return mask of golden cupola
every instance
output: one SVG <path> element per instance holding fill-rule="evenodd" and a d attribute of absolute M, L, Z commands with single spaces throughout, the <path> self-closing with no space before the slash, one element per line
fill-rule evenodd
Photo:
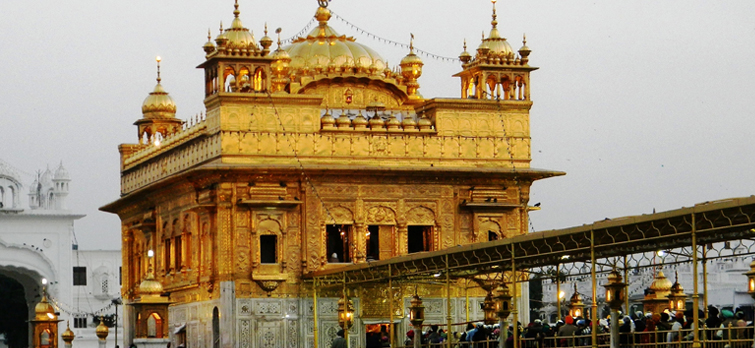
<path fill-rule="evenodd" d="M 671 281 L 664 275 L 663 271 L 659 271 L 654 280 L 649 287 L 652 290 L 656 293 L 670 291 L 673 285 Z"/>
<path fill-rule="evenodd" d="M 152 297 L 160 297 L 163 291 L 163 286 L 159 281 L 155 279 L 151 266 L 148 273 L 144 279 L 139 286 L 139 292 L 142 298 L 142 302 L 145 298 Z"/>
<path fill-rule="evenodd" d="M 216 39 L 217 46 L 216 49 L 218 52 L 233 56 L 258 56 L 262 54 L 253 35 L 248 29 L 244 27 L 239 16 L 240 14 L 238 0 L 234 4 L 234 18 L 230 27 L 224 31 L 221 24 L 220 34 Z"/>
<path fill-rule="evenodd" d="M 52 305 L 49 303 L 45 292 L 43 292 L 42 300 L 36 304 L 35 309 L 35 320 L 56 320 L 57 316 L 55 315 L 55 311 Z"/>
<path fill-rule="evenodd" d="M 157 65 L 157 83 L 153 91 L 147 96 L 142 104 L 142 111 L 143 117 L 134 123 L 138 128 L 139 143 L 141 144 L 154 142 L 159 145 L 158 133 L 163 139 L 180 131 L 183 122 L 175 117 L 177 108 L 174 100 L 165 90 L 161 84 L 160 67 L 161 57 L 156 57 Z"/>
<path fill-rule="evenodd" d="M 340 73 L 346 76 L 355 74 L 374 77 L 382 77 L 387 66 L 385 60 L 374 50 L 364 45 L 357 43 L 355 38 L 339 34 L 328 25 L 332 13 L 326 7 L 318 7 L 315 17 L 319 23 L 318 27 L 313 29 L 306 37 L 297 37 L 290 46 L 285 47 L 291 58 L 291 73 L 298 77 L 319 75 L 324 72 L 335 73 Z"/>
<path fill-rule="evenodd" d="M 162 119 L 175 117 L 177 107 L 175 102 L 171 96 L 166 91 L 161 84 L 161 79 L 159 69 L 159 65 L 161 58 L 157 56 L 158 68 L 157 83 L 153 91 L 147 96 L 142 104 L 142 111 L 144 118 L 151 119 Z"/>
<path fill-rule="evenodd" d="M 498 25 L 496 9 L 496 0 L 492 0 L 493 6 L 491 28 L 488 38 L 482 33 L 482 40 L 473 57 L 466 49 L 466 42 L 464 52 L 458 57 L 462 63 L 463 71 L 453 76 L 461 77 L 462 82 L 462 98 L 508 100 L 530 102 L 529 74 L 538 68 L 529 66 L 529 57 L 531 50 L 526 44 L 526 39 L 523 40 L 523 46 L 516 52 L 498 30 Z"/>
<path fill-rule="evenodd" d="M 505 38 L 501 36 L 497 27 L 498 24 L 495 3 L 493 0 L 493 11 L 491 24 L 492 28 L 487 39 L 483 36 L 482 42 L 478 48 L 478 58 L 483 55 L 493 58 L 504 59 L 514 59 L 514 51 Z"/>
<path fill-rule="evenodd" d="M 421 98 L 417 91 L 419 88 L 418 78 L 422 75 L 422 68 L 424 64 L 420 57 L 415 54 L 413 44 L 414 36 L 412 35 L 410 42 L 410 53 L 402 59 L 400 64 L 402 75 L 404 78 L 404 83 L 407 87 L 407 94 L 412 98 Z"/>

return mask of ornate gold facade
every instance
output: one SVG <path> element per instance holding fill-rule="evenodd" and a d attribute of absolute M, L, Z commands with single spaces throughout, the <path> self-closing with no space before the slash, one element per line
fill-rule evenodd
<path fill-rule="evenodd" d="M 163 108 L 158 121 L 145 115 L 139 124 L 139 144 L 121 144 L 121 199 L 102 208 L 121 217 L 123 248 L 123 298 L 134 301 L 151 262 L 173 305 L 172 324 L 186 323 L 200 342 L 212 343 L 207 329 L 216 322 L 234 334 L 220 341 L 221 346 L 265 347 L 266 341 L 244 336 L 252 332 L 302 338 L 290 347 L 311 347 L 311 323 L 290 324 L 279 316 L 305 321 L 305 300 L 312 297 L 312 284 L 300 281 L 303 274 L 360 263 L 513 236 L 526 233 L 529 190 L 533 181 L 563 173 L 530 169 L 529 76 L 528 54 L 514 60 L 514 53 L 482 50 L 475 59 L 463 59 L 463 99 L 424 99 L 418 91 L 423 62 L 412 51 L 397 69 L 391 70 L 375 52 L 334 31 L 327 24 L 331 14 L 324 6 L 317 9 L 318 26 L 309 35 L 271 52 L 268 35 L 258 43 L 248 40 L 237 5 L 232 26 L 204 45 L 207 60 L 199 67 L 205 70 L 206 116 L 162 138 L 153 139 L 143 131 L 153 124 L 175 124 L 175 106 Z M 367 296 L 360 303 L 360 318 L 388 318 L 386 304 Z M 395 315 L 404 318 L 401 293 L 393 299 Z M 424 295 L 442 297 L 442 289 L 425 288 Z M 479 75 L 496 80 L 497 84 L 479 84 Z M 270 324 L 272 316 L 284 322 L 278 326 Z M 465 296 L 461 286 L 453 296 Z M 465 92 L 476 82 L 473 95 Z M 334 240 L 346 241 L 340 248 Z"/>

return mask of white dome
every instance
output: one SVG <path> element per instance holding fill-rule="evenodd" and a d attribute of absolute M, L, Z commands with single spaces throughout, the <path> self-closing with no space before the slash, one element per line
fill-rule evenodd
<path fill-rule="evenodd" d="M 52 186 L 52 177 L 53 175 L 49 168 L 49 166 L 46 171 L 42 174 L 40 181 L 41 184 L 45 186 Z"/>
<path fill-rule="evenodd" d="M 54 180 L 70 180 L 70 177 L 68 171 L 63 167 L 62 160 L 59 166 L 54 175 Z"/>

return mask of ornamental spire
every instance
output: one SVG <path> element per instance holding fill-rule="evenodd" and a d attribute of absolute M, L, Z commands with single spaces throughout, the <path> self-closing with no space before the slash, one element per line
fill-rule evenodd
<path fill-rule="evenodd" d="M 496 4 L 497 0 L 491 0 L 491 1 L 493 5 L 492 20 L 491 24 L 492 24 L 493 29 L 495 29 L 497 28 L 498 20 L 497 22 Z"/>
<path fill-rule="evenodd" d="M 161 78 L 160 67 L 161 57 L 159 56 L 156 57 L 157 67 L 157 79 L 156 79 L 158 84 L 162 83 L 161 82 Z"/>

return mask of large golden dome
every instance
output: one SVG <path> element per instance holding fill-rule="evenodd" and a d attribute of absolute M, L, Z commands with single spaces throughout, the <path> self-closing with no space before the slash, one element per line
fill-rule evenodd
<path fill-rule="evenodd" d="M 371 76 L 382 76 L 387 65 L 385 60 L 374 50 L 364 45 L 357 43 L 355 38 L 339 34 L 328 25 L 328 21 L 331 17 L 331 13 L 327 8 L 319 7 L 314 17 L 319 21 L 319 26 L 311 31 L 306 37 L 300 37 L 294 40 L 292 44 L 284 48 L 289 54 L 292 60 L 290 65 L 292 73 L 298 76 L 314 74 L 317 70 L 349 73 L 359 73 Z"/>

